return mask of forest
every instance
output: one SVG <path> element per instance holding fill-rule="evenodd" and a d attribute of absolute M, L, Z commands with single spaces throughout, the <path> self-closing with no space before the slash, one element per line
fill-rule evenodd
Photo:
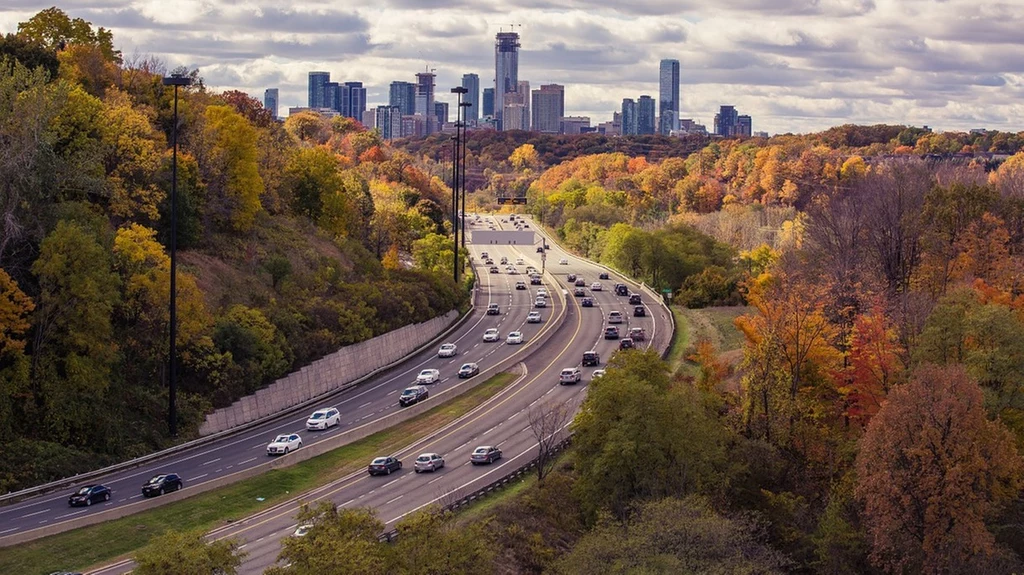
<path fill-rule="evenodd" d="M 451 192 L 421 161 L 390 147 L 354 121 L 301 114 L 279 123 L 255 100 L 240 92 L 212 92 L 197 70 L 167 70 L 156 57 L 125 58 L 115 49 L 110 32 L 54 8 L 42 11 L 0 40 L 0 432 L 8 437 L 0 463 L 0 493 L 44 482 L 147 453 L 193 436 L 204 414 L 344 346 L 466 305 L 467 290 L 451 282 L 451 256 L 439 258 L 437 237 L 451 234 L 445 218 Z M 169 343 L 169 253 L 173 88 L 162 85 L 162 77 L 179 72 L 194 82 L 179 91 L 177 330 L 180 437 L 169 437 L 167 425 L 167 362 Z"/>

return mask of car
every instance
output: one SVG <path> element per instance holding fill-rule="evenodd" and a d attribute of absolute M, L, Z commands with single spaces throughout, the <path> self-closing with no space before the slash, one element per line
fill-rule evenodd
<path fill-rule="evenodd" d="M 598 379 L 605 376 L 607 372 L 603 369 L 597 369 L 592 372 L 592 379 Z"/>
<path fill-rule="evenodd" d="M 515 260 L 515 265 L 524 265 L 524 259 L 520 257 Z"/>
<path fill-rule="evenodd" d="M 177 491 L 183 487 L 183 481 L 179 475 L 174 473 L 156 475 L 143 485 L 142 490 L 142 496 L 149 497 L 161 495 L 167 492 Z"/>
<path fill-rule="evenodd" d="M 445 466 L 445 462 L 442 456 L 436 453 L 425 453 L 418 456 L 414 462 L 414 472 L 417 473 L 428 470 L 432 472 Z"/>
<path fill-rule="evenodd" d="M 645 331 L 643 327 L 632 327 L 629 332 L 629 337 L 636 341 L 642 341 L 646 340 L 646 335 Z"/>
<path fill-rule="evenodd" d="M 610 279 L 609 276 L 610 275 L 606 272 L 601 272 L 598 277 L 600 278 L 598 279 L 606 280 Z"/>
<path fill-rule="evenodd" d="M 530 228 L 529 224 L 524 223 L 523 226 L 524 229 L 528 229 Z"/>
<path fill-rule="evenodd" d="M 526 271 L 527 275 L 539 275 L 539 273 L 537 269 L 531 265 L 526 267 Z"/>
<path fill-rule="evenodd" d="M 489 259 L 489 255 L 488 252 L 484 251 L 485 252 L 481 252 L 481 257 L 485 259 Z"/>
<path fill-rule="evenodd" d="M 489 270 L 489 273 L 493 274 L 497 274 L 501 272 L 497 266 L 491 266 Z"/>
<path fill-rule="evenodd" d="M 645 306 L 639 305 L 634 307 L 633 312 L 634 317 L 646 317 L 646 311 Z"/>
<path fill-rule="evenodd" d="M 267 445 L 267 456 L 281 455 L 285 455 L 294 450 L 301 448 L 302 442 L 299 434 L 283 434 L 279 435 Z"/>
<path fill-rule="evenodd" d="M 508 263 L 508 258 L 504 256 L 502 256 L 500 260 L 500 264 L 503 265 L 507 265 Z"/>
<path fill-rule="evenodd" d="M 571 283 L 575 282 L 577 276 L 575 274 L 569 273 L 571 274 L 567 274 L 566 278 L 567 282 Z"/>
<path fill-rule="evenodd" d="M 470 460 L 473 465 L 484 464 L 490 464 L 502 457 L 502 453 L 499 448 L 492 446 L 479 446 L 474 449 L 470 456 Z"/>
<path fill-rule="evenodd" d="M 296 530 L 293 532 L 292 537 L 305 537 L 313 527 L 313 524 L 303 524 L 297 526 Z"/>
<path fill-rule="evenodd" d="M 615 294 L 618 296 L 627 296 L 629 293 L 628 288 L 625 284 L 617 283 L 614 287 Z"/>
<path fill-rule="evenodd" d="M 109 501 L 112 495 L 111 490 L 105 486 L 101 485 L 87 485 L 82 487 L 70 496 L 68 502 L 70 507 L 81 506 L 90 506 L 94 503 Z"/>
<path fill-rule="evenodd" d="M 484 332 L 483 337 L 483 341 L 488 342 L 493 342 L 498 341 L 500 337 L 499 332 L 497 328 L 489 328 Z"/>
<path fill-rule="evenodd" d="M 602 291 L 602 284 L 599 282 L 593 282 L 590 287 L 591 291 Z"/>
<path fill-rule="evenodd" d="M 547 301 L 545 297 L 537 297 L 535 300 L 535 307 L 541 308 L 545 308 L 547 306 L 546 301 Z"/>
<path fill-rule="evenodd" d="M 313 412 L 307 420 L 305 424 L 307 430 L 324 430 L 336 425 L 340 424 L 340 412 L 335 408 L 324 408 Z"/>
<path fill-rule="evenodd" d="M 582 297 L 586 296 L 586 289 L 582 287 L 575 287 L 573 293 L 575 297 Z"/>
<path fill-rule="evenodd" d="M 631 293 L 629 296 L 629 305 L 639 305 L 642 303 L 642 299 L 640 293 Z"/>
<path fill-rule="evenodd" d="M 446 343 L 439 347 L 438 357 L 443 358 L 447 358 L 454 357 L 458 352 L 457 345 L 452 343 Z"/>
<path fill-rule="evenodd" d="M 559 265 L 568 265 L 568 260 L 565 258 L 561 258 L 559 261 Z"/>
<path fill-rule="evenodd" d="M 538 246 L 536 249 L 536 253 L 544 253 L 544 247 L 542 246 Z"/>
<path fill-rule="evenodd" d="M 562 385 L 579 383 L 581 379 L 581 371 L 579 367 L 572 367 L 568 368 L 563 368 L 560 373 L 559 378 L 559 384 Z"/>
<path fill-rule="evenodd" d="M 527 317 L 527 323 L 541 323 L 542 319 L 541 313 L 537 311 L 530 311 Z"/>
<path fill-rule="evenodd" d="M 624 337 L 619 342 L 619 349 L 621 350 L 626 349 L 630 349 L 634 348 L 634 341 L 628 337 Z"/>
<path fill-rule="evenodd" d="M 488 258 L 486 259 L 485 260 L 485 265 L 492 266 L 494 263 L 493 259 Z"/>
<path fill-rule="evenodd" d="M 537 274 L 532 274 L 530 277 L 530 284 L 533 285 L 541 285 L 542 283 L 541 276 Z"/>
<path fill-rule="evenodd" d="M 486 313 L 488 315 L 500 315 L 500 306 L 496 303 L 492 303 L 488 305 Z"/>
<path fill-rule="evenodd" d="M 429 398 L 429 393 L 426 387 L 422 385 L 417 385 L 404 389 L 399 398 L 399 403 L 401 407 L 409 406 Z"/>
<path fill-rule="evenodd" d="M 506 271 L 509 275 L 518 275 L 518 273 L 517 269 L 513 266 L 507 266 Z"/>
<path fill-rule="evenodd" d="M 515 289 L 518 290 L 526 290 L 527 286 L 526 282 L 522 281 L 517 281 L 515 285 Z"/>
<path fill-rule="evenodd" d="M 523 336 L 521 332 L 517 331 L 511 331 L 506 338 L 506 344 L 514 345 L 523 343 Z"/>
<path fill-rule="evenodd" d="M 608 323 L 613 324 L 620 324 L 623 322 L 623 318 L 622 313 L 616 310 L 609 312 L 608 319 Z"/>
<path fill-rule="evenodd" d="M 594 303 L 593 299 L 588 297 L 589 298 L 584 298 L 581 303 L 582 308 L 583 307 L 593 307 Z"/>
<path fill-rule="evenodd" d="M 600 364 L 600 357 L 598 352 L 592 350 L 583 353 L 582 361 L 581 363 L 583 367 L 590 366 L 596 366 Z"/>
<path fill-rule="evenodd" d="M 604 339 L 608 340 L 609 339 L 619 339 L 619 329 L 615 326 L 608 326 L 605 330 L 604 335 Z"/>
<path fill-rule="evenodd" d="M 391 456 L 384 457 L 378 457 L 372 460 L 368 467 L 368 472 L 370 476 L 379 475 L 389 475 L 393 472 L 398 471 L 402 469 L 402 463 L 398 458 Z"/>
<path fill-rule="evenodd" d="M 416 379 L 416 384 L 420 385 L 436 383 L 440 378 L 440 374 L 438 369 L 430 368 L 421 370 Z"/>
<path fill-rule="evenodd" d="M 547 297 L 548 295 L 546 288 L 542 287 L 537 289 L 536 295 L 539 297 Z"/>
<path fill-rule="evenodd" d="M 479 365 L 476 363 L 464 363 L 460 368 L 458 372 L 458 378 L 468 378 L 477 375 L 479 372 Z"/>

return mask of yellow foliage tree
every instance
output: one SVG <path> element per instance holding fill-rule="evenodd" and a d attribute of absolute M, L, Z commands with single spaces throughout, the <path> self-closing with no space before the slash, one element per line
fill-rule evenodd
<path fill-rule="evenodd" d="M 205 136 L 212 146 L 206 172 L 206 179 L 212 194 L 216 218 L 234 231 L 247 232 L 253 227 L 256 216 L 262 208 L 260 198 L 264 191 L 264 185 L 258 170 L 256 143 L 258 134 L 251 124 L 230 106 L 213 105 L 207 107 L 205 113 Z"/>
<path fill-rule="evenodd" d="M 161 153 L 157 142 L 161 138 L 153 128 L 149 118 L 135 106 L 129 95 L 117 89 L 107 90 L 100 116 L 99 126 L 103 148 L 104 164 L 107 168 L 106 178 L 110 196 L 109 209 L 114 216 L 126 219 L 146 218 L 151 221 L 159 219 L 158 206 L 166 195 L 154 184 L 155 176 L 161 165 Z"/>
<path fill-rule="evenodd" d="M 35 309 L 35 305 L 31 298 L 24 293 L 13 279 L 4 270 L 0 268 L 0 359 L 12 351 L 17 352 L 23 350 L 25 345 L 23 338 L 30 326 L 29 315 Z"/>
<path fill-rule="evenodd" d="M 519 170 L 531 169 L 536 168 L 539 164 L 539 156 L 533 144 L 524 144 L 516 148 L 509 157 L 509 161 L 514 169 Z"/>

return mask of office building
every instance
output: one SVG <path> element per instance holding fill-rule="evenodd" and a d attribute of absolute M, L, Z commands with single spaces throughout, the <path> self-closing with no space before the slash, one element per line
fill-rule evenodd
<path fill-rule="evenodd" d="M 573 116 L 560 118 L 560 132 L 569 135 L 574 135 L 583 133 L 590 128 L 590 117 L 574 117 Z"/>
<path fill-rule="evenodd" d="M 436 126 L 436 113 L 434 105 L 435 73 L 430 72 L 417 73 L 415 115 L 424 117 L 425 131 L 424 135 L 429 135 L 437 131 Z"/>
<path fill-rule="evenodd" d="M 544 133 L 561 133 L 560 121 L 564 115 L 564 86 L 556 84 L 541 85 L 540 89 L 532 91 L 532 113 L 531 130 Z"/>
<path fill-rule="evenodd" d="M 516 94 L 520 97 L 515 101 L 522 104 L 525 106 L 525 114 L 524 123 L 519 126 L 518 129 L 525 130 L 530 130 L 532 113 L 531 115 L 531 94 L 529 81 L 520 80 L 517 84 Z"/>
<path fill-rule="evenodd" d="M 656 114 L 655 116 L 656 105 L 654 99 L 647 95 L 641 95 L 637 103 L 637 133 L 641 135 L 649 135 L 655 133 L 656 123 Z"/>
<path fill-rule="evenodd" d="M 680 65 L 678 60 L 672 59 L 663 59 L 660 64 L 659 79 L 659 127 L 658 132 L 664 135 L 668 135 L 674 130 L 678 129 L 678 123 L 680 107 Z"/>
<path fill-rule="evenodd" d="M 416 85 L 410 82 L 395 81 L 390 84 L 389 95 L 389 106 L 396 106 L 401 110 L 401 114 L 410 116 L 415 114 L 415 107 Z"/>
<path fill-rule="evenodd" d="M 529 116 L 527 107 L 523 104 L 518 102 L 509 101 L 508 95 L 517 95 L 516 93 L 506 94 L 506 104 L 503 113 L 501 122 L 502 130 L 523 130 L 525 125 L 529 123 Z"/>
<path fill-rule="evenodd" d="M 725 137 L 750 137 L 752 134 L 752 118 L 748 115 L 739 115 L 734 106 L 720 106 L 720 110 L 714 119 L 715 134 Z"/>
<path fill-rule="evenodd" d="M 322 87 L 322 107 L 338 111 L 341 111 L 339 99 L 339 84 L 336 82 L 326 82 Z"/>
<path fill-rule="evenodd" d="M 483 90 L 482 101 L 482 117 L 494 117 L 494 95 L 495 93 L 494 88 L 486 88 Z"/>
<path fill-rule="evenodd" d="M 330 73 L 323 71 L 314 71 L 308 73 L 308 108 L 324 108 L 324 85 L 330 82 Z"/>
<path fill-rule="evenodd" d="M 636 135 L 638 134 L 637 104 L 633 99 L 627 98 L 622 100 L 621 123 L 621 135 L 625 136 Z"/>
<path fill-rule="evenodd" d="M 446 102 L 435 102 L 434 107 L 437 120 L 439 126 L 449 123 L 449 104 Z M 457 116 L 456 121 L 460 120 Z"/>
<path fill-rule="evenodd" d="M 387 140 L 391 140 L 402 136 L 402 124 L 403 117 L 399 106 L 377 106 L 375 112 L 375 128 L 379 130 L 383 139 Z"/>
<path fill-rule="evenodd" d="M 279 89 L 275 88 L 271 89 L 266 89 L 264 96 L 264 108 L 269 111 L 272 117 L 276 119 L 278 117 L 279 99 Z"/>
<path fill-rule="evenodd" d="M 294 107 L 289 107 L 289 116 L 305 112 L 310 112 L 315 113 L 324 118 L 332 118 L 340 115 L 336 110 L 325 108 Z"/>
<path fill-rule="evenodd" d="M 478 121 L 481 114 L 480 90 L 479 75 L 471 73 L 469 74 L 464 74 L 462 78 L 462 87 L 467 89 L 466 93 L 463 97 L 465 102 L 472 104 L 464 110 L 464 114 L 469 125 L 474 126 Z"/>
<path fill-rule="evenodd" d="M 687 118 L 680 120 L 679 132 L 686 134 L 696 134 L 707 135 L 707 130 L 705 125 L 698 123 L 692 119 Z"/>
<path fill-rule="evenodd" d="M 339 104 L 338 108 L 342 115 L 351 118 L 356 119 L 361 121 L 363 113 L 366 111 L 366 91 L 361 82 L 346 82 L 339 87 Z"/>
<path fill-rule="evenodd" d="M 737 135 L 743 137 L 752 137 L 752 118 L 748 115 L 739 115 L 737 118 Z"/>
<path fill-rule="evenodd" d="M 495 48 L 495 74 L 494 111 L 500 121 L 505 106 L 506 94 L 517 92 L 518 86 L 518 52 L 520 45 L 518 32 L 500 32 L 496 35 Z"/>

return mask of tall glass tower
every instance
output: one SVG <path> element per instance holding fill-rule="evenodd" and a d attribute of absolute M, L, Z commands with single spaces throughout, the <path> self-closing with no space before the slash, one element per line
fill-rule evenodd
<path fill-rule="evenodd" d="M 516 92 L 518 87 L 518 51 L 520 47 L 519 34 L 514 32 L 500 32 L 496 35 L 495 50 L 495 78 L 494 111 L 495 117 L 500 119 L 505 102 L 504 95 L 511 92 Z"/>
<path fill-rule="evenodd" d="M 659 133 L 667 135 L 673 130 L 677 130 L 678 126 L 680 106 L 680 62 L 675 59 L 664 59 L 660 61 L 659 84 Z"/>
<path fill-rule="evenodd" d="M 480 88 L 479 75 L 470 73 L 462 76 L 462 87 L 468 90 L 465 96 L 465 100 L 471 104 L 465 112 L 467 121 L 474 125 L 478 122 L 481 113 Z"/>
<path fill-rule="evenodd" d="M 324 102 L 324 87 L 330 80 L 330 73 L 323 71 L 313 71 L 308 73 L 308 108 L 321 108 L 325 107 Z"/>

